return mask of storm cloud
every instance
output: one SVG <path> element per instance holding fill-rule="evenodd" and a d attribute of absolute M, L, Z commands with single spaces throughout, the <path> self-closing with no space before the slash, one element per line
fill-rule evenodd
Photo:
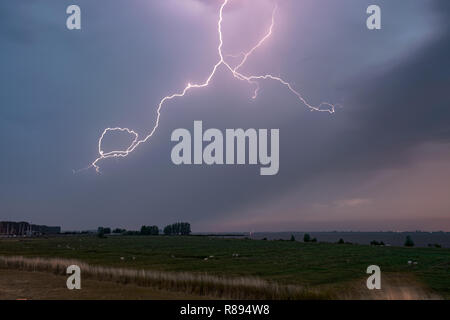
<path fill-rule="evenodd" d="M 204 81 L 217 59 L 217 11 L 221 1 L 208 2 L 192 8 L 183 0 L 155 1 L 78 1 L 83 17 L 82 31 L 68 31 L 65 27 L 67 1 L 16 2 L 7 0 L 0 5 L 0 30 L 2 72 L 0 76 L 0 163 L 0 209 L 2 219 L 21 220 L 62 225 L 64 229 L 85 229 L 105 225 L 137 228 L 143 224 L 164 224 L 182 220 L 192 221 L 194 231 L 303 230 L 357 229 L 362 230 L 423 229 L 450 229 L 449 204 L 444 195 L 450 191 L 449 166 L 444 165 L 450 160 L 450 62 L 450 4 L 446 1 L 377 1 L 383 12 L 382 31 L 370 31 L 365 27 L 366 7 L 374 1 L 280 1 L 273 37 L 255 54 L 243 70 L 247 74 L 274 73 L 287 79 L 314 105 L 326 100 L 341 105 L 333 115 L 309 111 L 285 88 L 274 82 L 264 81 L 257 99 L 252 101 L 253 88 L 220 69 L 209 88 L 194 91 L 165 105 L 159 129 L 151 140 L 125 159 L 103 161 L 100 176 L 90 169 L 73 175 L 72 170 L 86 167 L 96 158 L 97 139 L 105 127 L 116 126 L 129 127 L 144 135 L 153 126 L 157 104 L 162 97 L 178 91 L 189 82 Z M 194 120 L 201 120 L 207 128 L 280 128 L 280 173 L 272 177 L 261 177 L 255 166 L 174 166 L 170 159 L 170 133 L 177 128 L 192 129 Z M 225 12 L 224 30 L 225 52 L 232 54 L 248 49 L 267 27 L 274 1 L 247 1 Z"/>

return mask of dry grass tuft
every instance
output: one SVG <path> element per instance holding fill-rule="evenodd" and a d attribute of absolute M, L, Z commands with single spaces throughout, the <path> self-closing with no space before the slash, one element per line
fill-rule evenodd
<path fill-rule="evenodd" d="M 277 284 L 258 278 L 243 277 L 227 278 L 207 274 L 180 272 L 167 272 L 131 269 L 107 267 L 90 265 L 81 261 L 57 258 L 28 258 L 21 256 L 0 256 L 0 268 L 44 272 L 50 272 L 55 274 L 66 275 L 66 270 L 69 265 L 79 265 L 83 278 L 91 278 L 96 280 L 109 281 L 124 284 L 133 284 L 145 287 L 150 287 L 165 290 L 175 291 L 204 296 L 226 299 L 268 299 L 272 300 L 327 299 L 332 298 L 329 292 L 313 290 L 297 286 Z"/>

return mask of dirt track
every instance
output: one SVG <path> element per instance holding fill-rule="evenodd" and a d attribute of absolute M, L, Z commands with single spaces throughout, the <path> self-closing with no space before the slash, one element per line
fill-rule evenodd
<path fill-rule="evenodd" d="M 366 278 L 360 281 L 349 285 L 345 291 L 346 292 L 339 296 L 344 299 L 380 300 L 438 300 L 442 299 L 440 296 L 432 292 L 420 283 L 413 277 L 410 275 L 399 274 L 395 273 L 396 274 L 383 274 L 381 280 L 381 290 L 368 290 L 366 286 Z"/>
<path fill-rule="evenodd" d="M 56 300 L 81 299 L 96 300 L 103 299 L 107 300 L 120 299 L 164 300 L 201 299 L 200 297 L 178 293 L 162 291 L 131 285 L 124 285 L 106 281 L 86 280 L 82 280 L 82 290 L 68 290 L 66 286 L 66 278 L 61 276 L 48 273 L 36 272 L 19 271 L 0 269 L 0 300 L 32 299 L 33 300 Z"/>

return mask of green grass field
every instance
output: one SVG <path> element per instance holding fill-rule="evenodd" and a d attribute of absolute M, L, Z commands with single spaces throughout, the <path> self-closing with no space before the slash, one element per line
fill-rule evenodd
<path fill-rule="evenodd" d="M 43 257 L 76 259 L 90 264 L 115 267 L 170 271 L 206 272 L 210 274 L 225 276 L 254 276 L 284 284 L 291 284 L 311 287 L 324 285 L 343 286 L 347 283 L 367 278 L 365 271 L 368 265 L 379 265 L 383 273 L 399 273 L 409 275 L 425 286 L 446 299 L 450 298 L 450 249 L 427 248 L 377 247 L 362 245 L 293 242 L 289 241 L 273 241 L 213 238 L 192 236 L 186 237 L 142 236 L 113 236 L 103 239 L 92 236 L 68 236 L 43 239 L 10 239 L 0 240 L 0 255 L 7 256 Z M 417 261 L 416 265 L 408 265 L 408 260 Z"/>

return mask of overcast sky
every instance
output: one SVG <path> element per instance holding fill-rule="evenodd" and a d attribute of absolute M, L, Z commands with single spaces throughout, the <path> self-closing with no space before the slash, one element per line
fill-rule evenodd
<path fill-rule="evenodd" d="M 171 101 L 164 106 L 159 129 L 148 143 L 142 145 L 128 158 L 101 161 L 101 175 L 90 169 L 74 174 L 72 170 L 87 167 L 97 156 L 97 140 L 105 127 L 130 127 L 144 136 L 153 127 L 158 102 L 165 96 L 181 90 L 187 82 L 204 82 L 218 58 L 217 18 L 221 0 L 40 0 L 1 0 L 0 5 L 0 220 L 24 220 L 40 224 L 61 225 L 64 230 L 95 228 L 100 225 L 136 229 L 145 224 L 163 225 L 177 221 L 190 221 L 194 231 L 369 230 L 450 230 L 450 2 L 446 0 L 358 0 L 280 0 L 272 37 L 254 54 L 242 70 L 247 74 L 276 74 L 286 79 L 314 105 L 326 101 L 342 105 L 334 114 L 310 112 L 284 86 L 264 80 L 258 99 L 252 100 L 252 87 L 236 79 L 221 67 L 208 88 L 192 91 L 185 97 Z M 175 166 L 170 159 L 172 130 L 179 128 L 193 129 L 193 120 L 202 120 L 204 128 L 280 128 L 280 172 L 274 176 L 259 176 L 259 166 Z M 273 0 L 232 0 L 224 12 L 224 53 L 235 54 L 250 48 L 263 36 L 270 24 Z M 66 7 L 77 3 L 82 9 L 82 31 L 69 31 L 66 27 Z M 366 28 L 366 7 L 377 3 L 382 9 L 382 30 L 370 31 Z M 104 140 L 111 149 L 123 148 L 123 136 Z"/>

